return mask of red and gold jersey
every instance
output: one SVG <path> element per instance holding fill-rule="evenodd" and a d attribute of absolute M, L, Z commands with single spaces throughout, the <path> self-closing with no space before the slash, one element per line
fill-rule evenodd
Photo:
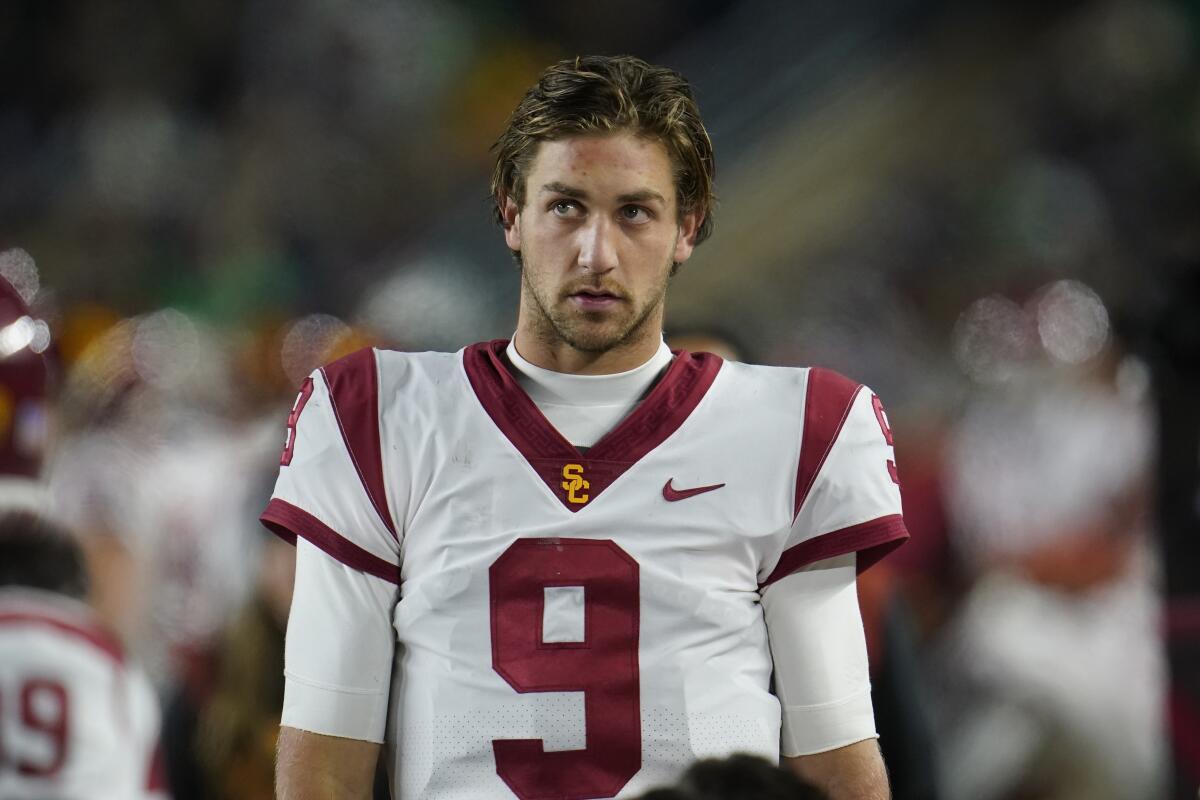
<path fill-rule="evenodd" d="M 761 588 L 818 560 L 855 552 L 861 571 L 903 541 L 905 533 L 886 417 L 872 392 L 828 370 L 755 367 L 681 351 L 634 411 L 586 452 L 570 445 L 549 423 L 511 375 L 499 341 L 470 346 L 458 354 L 408 354 L 366 349 L 332 364 L 306 380 L 291 415 L 278 484 L 262 520 L 283 537 L 303 537 L 344 564 L 398 585 L 392 619 L 397 643 L 388 732 L 396 796 L 404 798 L 588 798 L 632 796 L 671 781 L 695 758 L 749 752 L 779 758 L 781 707 L 769 690 L 773 664 L 759 600 Z"/>
<path fill-rule="evenodd" d="M 153 691 L 145 675 L 127 663 L 123 649 L 84 604 L 55 594 L 31 589 L 0 589 L 0 797 L 13 800 L 109 798 L 125 800 L 166 797 L 158 750 L 159 710 Z"/>

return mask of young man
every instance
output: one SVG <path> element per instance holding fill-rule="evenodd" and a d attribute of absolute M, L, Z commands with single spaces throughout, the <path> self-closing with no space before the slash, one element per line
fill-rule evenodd
<path fill-rule="evenodd" d="M 144 674 L 129 664 L 124 649 L 83 600 L 87 583 L 82 555 L 70 535 L 30 513 L 8 511 L 0 514 L 0 797 L 16 800 L 55 797 L 65 800 L 103 797 L 133 800 L 167 797 L 158 755 L 159 711 L 153 690 Z"/>
<path fill-rule="evenodd" d="M 713 154 L 690 89 L 678 73 L 628 57 L 588 57 L 557 63 L 529 90 L 500 139 L 493 187 L 507 243 L 520 265 L 521 297 L 515 340 L 476 344 L 452 355 L 361 351 L 307 378 L 290 416 L 279 482 L 262 520 L 282 536 L 299 539 L 296 585 L 287 643 L 287 687 L 276 777 L 280 798 L 367 797 L 381 742 L 387 745 L 394 796 L 401 798 L 626 798 L 676 779 L 695 758 L 749 752 L 786 763 L 835 798 L 884 798 L 888 788 L 876 745 L 854 576 L 906 537 L 885 417 L 872 392 L 830 371 L 754 367 L 666 349 L 661 336 L 668 279 L 711 230 Z"/>

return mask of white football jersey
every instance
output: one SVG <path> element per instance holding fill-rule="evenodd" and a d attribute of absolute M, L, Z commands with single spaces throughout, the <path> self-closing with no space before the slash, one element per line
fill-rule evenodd
<path fill-rule="evenodd" d="M 159 709 L 147 677 L 127 663 L 123 649 L 83 603 L 55 594 L 29 588 L 0 589 L 0 796 L 8 800 L 90 800 L 95 797 L 118 800 L 166 797 L 159 753 Z"/>
<path fill-rule="evenodd" d="M 397 643 L 387 740 L 393 755 L 393 792 L 399 798 L 599 798 L 633 796 L 675 779 L 696 758 L 749 751 L 777 761 L 780 748 L 780 706 L 770 691 L 772 663 L 759 597 L 761 588 L 815 561 L 853 552 L 863 570 L 906 538 L 886 416 L 872 392 L 829 370 L 749 366 L 702 354 L 678 353 L 651 392 L 619 425 L 584 453 L 567 442 L 546 420 L 506 367 L 503 340 L 448 354 L 362 350 L 307 378 L 291 413 L 279 481 L 262 521 L 284 537 L 302 536 L 343 563 L 399 585 L 393 620 Z"/>

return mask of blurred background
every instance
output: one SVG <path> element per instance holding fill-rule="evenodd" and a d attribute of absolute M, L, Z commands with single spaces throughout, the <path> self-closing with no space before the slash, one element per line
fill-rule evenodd
<path fill-rule="evenodd" d="M 369 343 L 423 351 L 512 335 L 519 280 L 490 214 L 490 146 L 523 92 L 547 63 L 579 52 L 630 53 L 680 69 L 693 84 L 715 145 L 718 165 L 716 231 L 675 279 L 667 319 L 673 332 L 716 334 L 758 363 L 831 366 L 873 387 L 889 407 L 912 542 L 864 577 L 862 592 L 883 740 L 899 799 L 1195 798 L 1200 778 L 1200 392 L 1200 4 L 1178 0 L 1011 3 L 848 0 L 842 3 L 687 0 L 581 3 L 405 0 L 204 0 L 97 2 L 7 0 L 0 9 L 0 271 L 30 307 L 0 330 L 0 358 L 30 350 L 51 361 L 55 387 L 48 418 L 0 401 L 0 420 L 33 449 L 49 441 L 48 475 L 55 511 L 77 529 L 97 577 L 92 600 L 151 670 L 164 700 L 168 769 L 176 797 L 268 797 L 291 554 L 258 530 L 256 518 L 271 490 L 294 388 L 314 366 Z"/>

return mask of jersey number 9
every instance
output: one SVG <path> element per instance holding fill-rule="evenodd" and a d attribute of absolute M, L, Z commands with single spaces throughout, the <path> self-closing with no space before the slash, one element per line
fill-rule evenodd
<path fill-rule="evenodd" d="M 593 798 L 614 796 L 641 768 L 641 738 L 639 661 L 639 568 L 636 561 L 611 540 L 529 538 L 516 540 L 489 569 L 493 669 L 518 692 L 584 692 L 586 749 L 545 752 L 542 739 L 495 739 L 492 744 L 498 774 L 521 800 L 544 798 Z M 543 642 L 544 589 L 559 586 L 584 587 L 584 633 L 582 642 Z"/>
<path fill-rule="evenodd" d="M 6 692 L 0 695 L 0 730 L 4 729 L 3 718 L 5 714 L 19 715 L 20 722 L 16 729 L 25 731 L 29 736 L 23 736 L 17 741 L 0 742 L 0 773 L 13 767 L 20 775 L 38 778 L 50 778 L 60 771 L 66 759 L 69 730 L 69 700 L 65 687 L 56 681 L 38 678 L 30 678 L 22 683 L 17 693 Z M 13 750 L 19 742 L 27 751 L 19 754 Z"/>

